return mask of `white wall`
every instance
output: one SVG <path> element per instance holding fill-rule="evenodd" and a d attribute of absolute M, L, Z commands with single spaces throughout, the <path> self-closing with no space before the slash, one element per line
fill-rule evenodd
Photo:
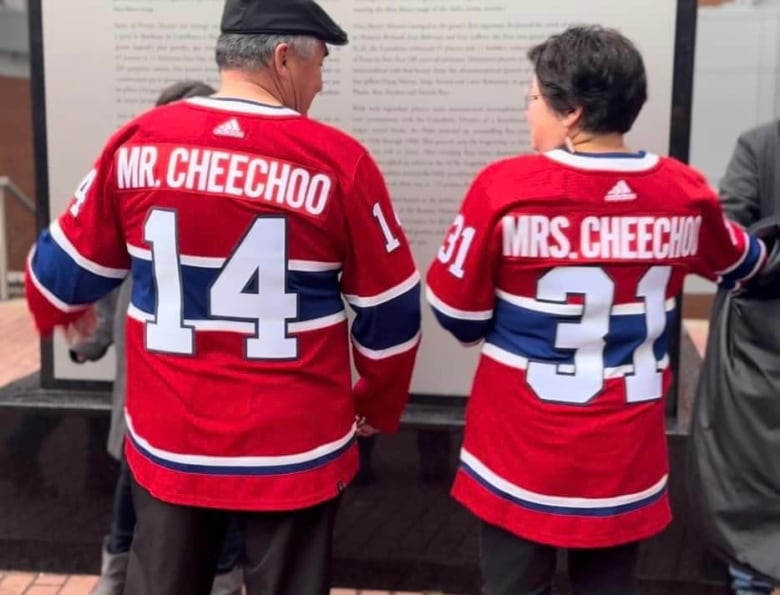
<path fill-rule="evenodd" d="M 755 5 L 729 4 L 718 7 L 704 7 L 699 10 L 695 69 L 690 162 L 706 175 L 715 188 L 722 177 L 740 133 L 757 125 L 780 117 L 780 0 L 764 0 Z M 712 285 L 696 278 L 690 278 L 686 285 L 686 293 L 709 293 L 714 290 Z"/>

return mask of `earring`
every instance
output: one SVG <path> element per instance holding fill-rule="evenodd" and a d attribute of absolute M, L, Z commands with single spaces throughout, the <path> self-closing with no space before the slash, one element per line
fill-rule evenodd
<path fill-rule="evenodd" d="M 575 147 L 573 142 L 571 138 L 567 135 L 564 140 L 564 144 L 567 150 L 571 153 L 575 153 Z"/>

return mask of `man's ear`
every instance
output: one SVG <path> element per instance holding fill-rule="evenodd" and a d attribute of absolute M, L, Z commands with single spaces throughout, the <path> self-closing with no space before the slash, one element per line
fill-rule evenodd
<path fill-rule="evenodd" d="M 288 43 L 281 43 L 275 48 L 273 57 L 275 69 L 277 72 L 281 74 L 281 71 L 287 68 L 287 62 L 291 49 Z"/>

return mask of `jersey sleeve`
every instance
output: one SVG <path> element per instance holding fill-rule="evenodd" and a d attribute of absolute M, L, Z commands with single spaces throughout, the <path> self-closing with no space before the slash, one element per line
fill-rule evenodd
<path fill-rule="evenodd" d="M 462 343 L 471 344 L 484 338 L 491 324 L 495 300 L 495 287 L 494 272 L 497 261 L 497 246 L 499 241 L 486 190 L 487 186 L 486 174 L 482 173 L 473 183 L 427 274 L 426 297 L 439 323 Z"/>
<path fill-rule="evenodd" d="M 113 143 L 109 142 L 93 168 L 79 185 L 65 211 L 41 233 L 28 258 L 25 279 L 26 298 L 38 331 L 45 336 L 50 335 L 57 326 L 66 326 L 79 318 L 87 307 L 117 287 L 127 275 L 130 263 L 114 200 L 113 181 Z"/>
<path fill-rule="evenodd" d="M 383 431 L 397 430 L 401 414 L 407 402 L 413 367 L 420 338 L 420 277 L 415 265 L 408 242 L 397 218 L 381 173 L 369 155 L 365 154 L 357 165 L 350 199 L 345 213 L 348 238 L 341 280 L 341 289 L 355 316 L 351 329 L 354 362 L 359 375 L 354 391 L 357 414 L 365 417 L 369 424 Z"/>
<path fill-rule="evenodd" d="M 745 231 L 739 224 L 726 218 L 717 198 L 713 195 L 710 200 L 704 201 L 701 224 L 699 230 L 698 258 L 696 264 L 695 272 L 709 279 L 717 282 L 719 286 L 725 289 L 738 289 L 761 269 L 766 260 L 767 254 L 766 246 L 761 240 Z"/>

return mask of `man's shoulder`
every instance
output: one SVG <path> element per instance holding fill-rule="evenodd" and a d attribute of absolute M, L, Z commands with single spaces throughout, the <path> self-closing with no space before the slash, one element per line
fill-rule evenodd
<path fill-rule="evenodd" d="M 362 143 L 348 133 L 332 125 L 323 122 L 319 120 L 306 117 L 302 117 L 298 124 L 311 135 L 312 140 L 323 139 L 339 147 L 342 154 L 350 154 L 359 157 L 368 152 Z"/>
<path fill-rule="evenodd" d="M 285 143 L 290 151 L 307 155 L 316 161 L 329 164 L 334 170 L 351 171 L 367 150 L 360 142 L 347 133 L 335 127 L 286 109 L 275 115 L 268 109 L 268 117 L 254 117 L 258 114 L 218 110 L 199 109 L 200 105 L 191 100 L 184 100 L 148 110 L 138 115 L 114 134 L 108 145 L 116 147 L 129 142 L 161 142 L 169 140 L 203 142 L 205 133 L 210 141 L 219 144 L 219 139 L 225 139 L 228 145 L 235 145 L 234 140 L 246 138 L 249 146 L 260 133 L 268 141 L 278 134 L 296 145 L 292 148 L 289 142 Z M 269 121 L 276 121 L 281 125 L 271 133 L 266 127 Z"/>
<path fill-rule="evenodd" d="M 740 136 L 741 141 L 751 145 L 761 145 L 769 141 L 780 142 L 780 121 L 776 120 L 771 122 L 765 123 L 754 127 L 743 132 Z"/>

